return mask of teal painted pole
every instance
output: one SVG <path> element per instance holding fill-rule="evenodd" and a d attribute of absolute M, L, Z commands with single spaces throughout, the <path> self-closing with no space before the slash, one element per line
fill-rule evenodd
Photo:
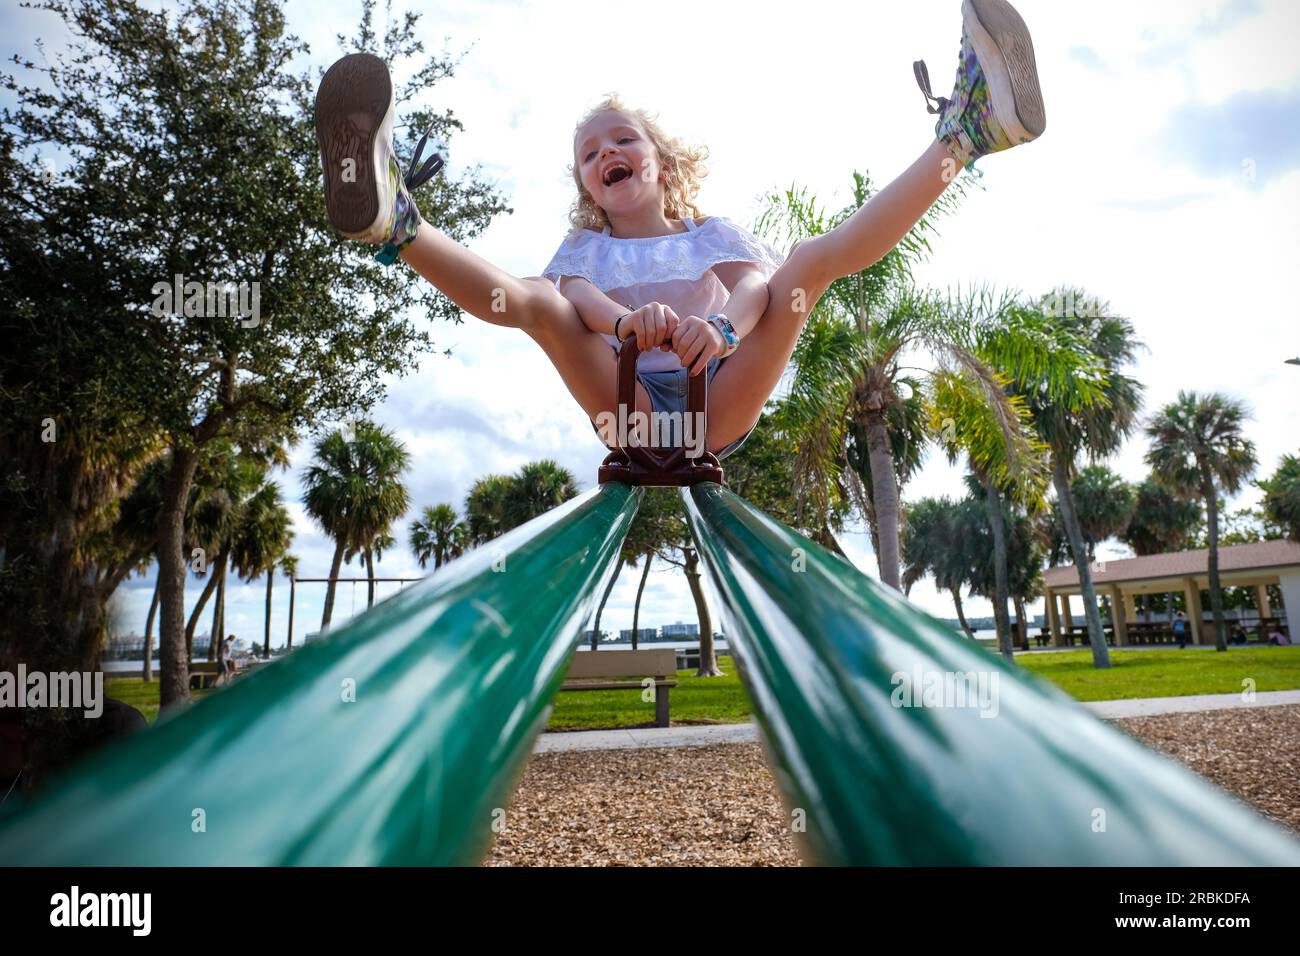
<path fill-rule="evenodd" d="M 716 483 L 702 483 L 682 492 L 691 531 L 703 557 L 740 669 L 758 709 L 758 720 L 796 831 L 806 823 L 806 847 L 823 864 L 918 865 L 1299 865 L 1300 842 L 1180 766 L 1096 718 L 1055 687 L 992 655 L 860 573 L 839 557 L 786 527 Z"/>
<path fill-rule="evenodd" d="M 613 482 L 591 490 L 451 563 L 345 626 L 90 759 L 0 823 L 0 865 L 459 865 L 479 863 L 550 707 L 584 624 L 615 565 L 643 492 Z"/>

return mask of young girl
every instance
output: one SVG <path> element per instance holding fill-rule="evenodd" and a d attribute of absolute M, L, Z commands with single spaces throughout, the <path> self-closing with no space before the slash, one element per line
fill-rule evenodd
<path fill-rule="evenodd" d="M 666 136 L 650 118 L 609 98 L 584 119 L 575 132 L 573 173 L 579 194 L 571 218 L 574 227 L 540 277 L 518 278 L 496 267 L 422 220 L 410 194 L 442 165 L 439 156 L 417 170 L 420 151 L 403 178 L 392 146 L 393 88 L 384 61 L 366 54 L 351 54 L 330 67 L 316 99 L 316 123 L 325 174 L 327 211 L 334 227 L 349 237 L 383 244 L 380 261 L 403 259 L 462 309 L 490 323 L 522 329 L 541 346 L 590 420 L 616 412 L 616 342 L 636 334 L 639 348 L 636 412 L 685 410 L 688 375 L 710 375 L 706 446 L 723 459 L 746 439 L 785 369 L 808 314 L 833 280 L 867 269 L 904 237 L 964 166 L 989 153 L 1030 141 L 1043 132 L 1045 119 L 1030 36 L 1021 18 L 1006 0 L 964 0 L 960 62 L 951 98 L 933 97 L 923 61 L 913 67 L 931 113 L 937 114 L 936 139 L 911 166 L 832 231 L 795 244 L 786 258 L 724 217 L 702 217 L 693 202 L 701 172 L 699 154 Z"/>

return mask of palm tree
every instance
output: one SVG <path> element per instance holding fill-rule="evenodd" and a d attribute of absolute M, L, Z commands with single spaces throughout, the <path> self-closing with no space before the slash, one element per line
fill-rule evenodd
<path fill-rule="evenodd" d="M 152 660 L 153 652 L 153 631 L 159 602 L 161 578 L 159 575 L 156 579 L 150 606 L 147 614 L 144 638 L 144 657 L 142 678 L 144 683 L 151 683 L 153 676 Z"/>
<path fill-rule="evenodd" d="M 222 556 L 237 528 L 245 497 L 260 483 L 266 468 L 274 464 L 288 465 L 284 450 L 254 444 L 247 450 L 226 439 L 208 445 L 195 472 L 184 516 L 183 544 L 188 554 L 200 549 L 204 556 L 198 576 L 207 578 L 207 584 L 189 619 L 186 630 L 187 660 L 191 656 L 193 635 L 203 609 L 214 593 L 220 597 Z M 120 508 L 112 536 L 133 550 L 142 541 L 151 556 L 156 545 L 158 519 L 163 507 L 163 485 L 171 466 L 171 452 L 164 453 L 146 467 Z M 152 681 L 153 629 L 161 596 L 162 584 L 160 572 L 146 621 L 144 681 Z M 215 626 L 221 625 L 221 607 L 218 599 Z M 208 565 L 216 565 L 208 577 Z"/>
<path fill-rule="evenodd" d="M 382 560 L 382 556 L 385 550 L 389 550 L 396 545 L 396 538 L 387 531 L 382 531 L 371 539 L 368 545 L 359 551 L 366 566 L 368 580 L 367 601 L 367 609 L 374 607 L 376 593 L 376 584 L 374 566 L 375 561 Z"/>
<path fill-rule="evenodd" d="M 216 589 L 208 656 L 210 661 L 219 659 L 221 642 L 225 639 L 225 601 L 228 573 L 232 567 L 240 579 L 250 581 L 259 575 L 261 567 L 269 563 L 272 568 L 279 555 L 273 552 L 286 549 L 292 537 L 290 516 L 280 501 L 278 487 L 273 481 L 258 486 L 267 467 L 263 461 L 253 458 L 240 458 L 241 472 L 239 482 L 232 490 L 232 508 L 223 527 L 225 536 L 219 546 L 221 550 L 214 578 Z M 247 490 L 255 487 L 256 491 L 248 495 Z M 266 613 L 269 617 L 269 595 Z M 265 625 L 269 634 L 269 619 Z"/>
<path fill-rule="evenodd" d="M 218 630 L 223 626 L 222 603 L 225 573 L 229 558 L 229 547 L 235 535 L 244 502 L 262 483 L 266 467 L 260 460 L 242 455 L 233 445 L 223 444 L 214 447 L 196 469 L 184 531 L 186 547 L 193 553 L 198 551 L 200 558 L 194 570 L 197 576 L 207 578 L 207 582 L 187 621 L 185 635 L 187 661 L 193 659 L 193 639 L 201 615 L 209 600 L 217 594 L 208 652 L 209 660 L 215 660 Z"/>
<path fill-rule="evenodd" d="M 892 462 L 896 499 L 901 494 L 901 490 L 920 470 L 931 431 L 924 382 L 915 376 L 893 369 L 890 374 L 891 392 L 894 397 L 889 403 L 884 415 L 885 430 L 889 444 L 888 461 Z M 848 423 L 849 437 L 845 450 L 849 491 L 859 510 L 865 512 L 873 552 L 877 557 L 877 572 L 881 573 L 880 556 L 882 552 L 880 529 L 875 504 L 877 497 L 871 462 L 872 440 L 879 441 L 879 434 L 869 435 L 867 422 L 855 419 Z M 900 499 L 897 506 L 900 531 L 909 519 L 906 505 Z"/>
<path fill-rule="evenodd" d="M 1199 500 L 1175 494 L 1150 475 L 1136 487 L 1133 511 L 1127 525 L 1120 533 L 1120 538 L 1140 556 L 1159 554 L 1184 550 L 1194 534 L 1201 519 L 1202 506 Z"/>
<path fill-rule="evenodd" d="M 1027 648 L 1029 620 L 1026 605 L 1042 596 L 1043 586 L 1044 543 L 1038 528 L 1038 522 L 1022 508 L 1016 507 L 1009 518 L 1008 586 L 1017 615 L 1020 644 Z"/>
<path fill-rule="evenodd" d="M 1080 584 L 1094 662 L 1098 668 L 1109 667 L 1109 658 L 1089 563 L 1089 556 L 1071 485 L 1080 454 L 1096 460 L 1114 454 L 1136 425 L 1143 385 L 1123 370 L 1133 362 L 1139 345 L 1131 322 L 1110 313 L 1109 305 L 1078 290 L 1061 288 L 1040 298 L 1038 307 L 1044 316 L 1052 316 L 1061 334 L 1080 344 L 1097 360 L 1092 378 L 1075 378 L 1068 386 L 1075 400 L 1065 401 L 1034 385 L 1021 389 L 1039 434 L 1049 450 L 1052 479 L 1065 535 L 1069 541 Z M 1061 301 L 1079 304 L 1063 315 L 1058 307 Z"/>
<path fill-rule="evenodd" d="M 1079 338 L 1040 312 L 982 292 L 950 295 L 944 308 L 960 350 L 971 358 L 959 365 L 941 364 L 931 383 L 931 416 L 937 431 L 941 430 L 950 461 L 965 451 L 971 471 L 980 485 L 992 533 L 995 580 L 994 612 L 1002 653 L 1009 658 L 1013 653 L 1007 604 L 1010 599 L 1009 542 L 1002 495 L 1038 514 L 1046 509 L 1047 446 L 1036 436 L 1025 393 L 1040 395 L 1069 408 L 1099 401 L 1103 376 L 1097 360 Z"/>
<path fill-rule="evenodd" d="M 264 656 L 269 659 L 273 582 L 277 565 L 287 553 L 293 538 L 292 519 L 282 500 L 279 485 L 273 481 L 267 481 L 245 504 L 235 536 L 230 548 L 231 562 L 241 580 L 251 581 L 263 574 L 267 575 L 264 618 Z"/>
<path fill-rule="evenodd" d="M 504 501 L 503 515 L 505 530 L 511 530 L 549 511 L 578 494 L 576 482 L 572 474 L 553 460 L 544 459 L 526 464 L 516 474 Z"/>
<path fill-rule="evenodd" d="M 638 647 L 639 615 L 641 603 L 651 565 L 661 550 L 667 551 L 671 546 L 671 536 L 679 530 L 683 514 L 679 494 L 672 488 L 650 487 L 645 489 L 641 504 L 624 541 L 621 552 L 621 562 L 634 567 L 644 558 L 641 575 L 634 604 L 632 627 L 632 647 Z"/>
<path fill-rule="evenodd" d="M 454 506 L 444 503 L 425 507 L 420 518 L 412 523 L 410 529 L 410 546 L 421 568 L 425 568 L 431 558 L 434 562 L 434 571 L 438 570 L 443 564 L 464 552 L 469 536 L 468 525 L 459 521 Z"/>
<path fill-rule="evenodd" d="M 506 531 L 505 505 L 514 483 L 514 478 L 507 475 L 489 475 L 475 481 L 466 497 L 465 508 L 472 545 L 480 545 L 497 537 Z"/>
<path fill-rule="evenodd" d="M 957 208 L 964 189 L 947 192 L 890 253 L 862 272 L 835 280 L 814 308 L 792 356 L 796 372 L 782 415 L 798 453 L 795 467 L 797 496 L 818 516 L 847 496 L 863 514 L 872 530 L 882 582 L 900 590 L 899 532 L 900 524 L 899 487 L 914 470 L 905 457 L 899 462 L 900 435 L 890 433 L 890 425 L 908 421 L 906 403 L 916 390 L 898 387 L 905 373 L 899 361 L 911 350 L 944 350 L 960 364 L 971 357 L 964 350 L 951 350 L 946 325 L 923 306 L 911 283 L 911 267 L 927 255 L 936 217 Z M 834 215 L 826 214 L 803 188 L 768 195 L 755 232 L 788 245 L 829 231 L 852 215 L 873 193 L 869 177 L 854 171 L 853 201 Z M 919 464 L 921 440 L 913 443 Z"/>
<path fill-rule="evenodd" d="M 297 573 L 299 564 L 298 556 L 287 554 L 280 559 L 280 571 L 291 580 L 291 584 Z M 297 590 L 291 586 L 290 597 L 289 621 L 286 644 L 286 649 L 292 649 L 292 623 L 294 615 L 294 603 Z M 269 660 L 270 656 L 269 637 L 264 647 L 264 657 Z"/>
<path fill-rule="evenodd" d="M 316 442 L 315 462 L 306 472 L 304 501 L 308 513 L 335 542 L 321 625 L 321 631 L 328 629 L 333 613 L 337 579 L 344 557 L 366 552 L 409 507 L 409 494 L 400 477 L 409 464 L 409 454 L 401 442 L 388 430 L 368 420 L 358 420 L 346 436 L 341 430 L 331 431 Z"/>
<path fill-rule="evenodd" d="M 1080 470 L 1070 485 L 1089 561 L 1095 560 L 1095 550 L 1098 543 L 1120 535 L 1130 518 L 1135 499 L 1134 489 L 1117 474 L 1103 465 L 1089 465 Z"/>
<path fill-rule="evenodd" d="M 1211 604 L 1216 632 L 1216 649 L 1225 652 L 1227 648 L 1218 562 L 1218 540 L 1219 534 L 1218 493 L 1235 494 L 1253 472 L 1257 462 L 1253 443 L 1243 435 L 1243 426 L 1248 414 L 1242 402 L 1218 393 L 1201 394 L 1181 390 L 1177 400 L 1163 407 L 1145 429 L 1153 444 L 1145 457 L 1155 477 L 1173 493 L 1185 496 L 1200 495 L 1206 507 L 1209 552 L 1208 571 Z"/>
<path fill-rule="evenodd" d="M 1263 510 L 1268 519 L 1285 533 L 1290 540 L 1300 541 L 1300 455 L 1284 455 L 1273 477 L 1258 482 L 1259 487 L 1265 492 Z"/>
<path fill-rule="evenodd" d="M 604 590 L 593 623 L 591 645 L 593 651 L 598 650 L 601 631 L 600 626 L 601 618 L 609 597 L 625 562 L 621 559 L 616 565 Z"/>
<path fill-rule="evenodd" d="M 966 635 L 973 639 L 975 635 L 965 617 L 961 591 L 973 583 L 973 567 L 987 556 L 987 549 L 981 554 L 977 545 L 982 546 L 981 535 L 987 535 L 988 525 L 983 506 L 969 496 L 955 503 L 948 498 L 924 498 L 910 504 L 907 513 L 907 525 L 903 540 L 903 568 L 902 583 L 906 596 L 917 581 L 929 574 L 934 577 L 936 589 L 948 591 L 952 598 L 959 623 Z"/>
<path fill-rule="evenodd" d="M 1136 500 L 1136 491 L 1117 474 L 1103 465 L 1089 465 L 1080 470 L 1071 483 L 1071 492 L 1086 549 L 1087 561 L 1094 562 L 1096 545 L 1109 538 L 1121 536 L 1132 518 Z M 1049 558 L 1054 564 L 1064 559 L 1073 562 L 1074 557 L 1058 501 L 1055 505 L 1047 525 L 1051 540 Z"/>
<path fill-rule="evenodd" d="M 112 537 L 118 543 L 142 543 L 145 560 L 144 568 L 146 572 L 155 555 L 158 517 L 163 504 L 163 481 L 170 465 L 170 457 L 165 453 L 156 458 L 142 470 L 130 492 L 119 506 L 117 520 L 114 525 Z M 145 627 L 144 643 L 143 682 L 152 683 L 153 632 L 161 593 L 161 572 L 156 577 Z"/>
<path fill-rule="evenodd" d="M 1009 619 L 999 620 L 999 648 L 1006 657 L 1005 644 L 1025 644 L 1027 640 L 1027 616 L 1024 604 L 1039 597 L 1042 588 L 1043 540 L 1038 521 L 1019 498 L 999 495 L 989 499 L 989 478 L 972 469 L 964 478 L 968 494 L 962 505 L 970 509 L 970 518 L 963 518 L 970 526 L 962 543 L 962 550 L 968 563 L 964 572 L 972 594 L 984 597 L 994 604 L 995 616 L 1000 603 L 1005 618 L 1007 600 L 1016 608 L 1018 641 L 1013 641 Z M 1004 558 L 999 558 L 999 527 L 1003 538 Z M 996 523 L 990 516 L 994 506 L 998 512 Z M 993 483 L 994 491 L 999 492 L 998 484 Z"/>
<path fill-rule="evenodd" d="M 632 649 L 637 649 L 639 637 L 639 616 L 641 601 L 650 569 L 655 555 L 655 551 L 651 550 L 644 554 L 644 560 L 643 571 L 640 579 L 634 604 L 634 611 L 632 625 Z"/>
<path fill-rule="evenodd" d="M 544 459 L 523 465 L 514 475 L 491 475 L 478 479 L 471 487 L 465 502 L 467 532 L 460 532 L 465 546 L 478 545 L 495 538 L 549 511 L 579 494 L 573 474 L 551 459 Z"/>
<path fill-rule="evenodd" d="M 1154 476 L 1148 475 L 1135 489 L 1133 510 L 1129 520 L 1119 536 L 1139 556 L 1153 555 L 1180 551 L 1187 548 L 1201 522 L 1202 506 L 1198 498 L 1188 498 L 1174 494 L 1156 480 Z M 1152 618 L 1153 595 L 1144 595 L 1142 599 L 1144 618 L 1149 622 Z M 1166 609 L 1172 620 L 1175 595 L 1166 592 L 1164 599 Z"/>
<path fill-rule="evenodd" d="M 968 637 L 974 637 L 962 606 L 962 579 L 952 580 L 950 558 L 954 550 L 953 503 L 951 498 L 922 498 L 907 507 L 907 523 L 902 536 L 902 593 L 910 597 L 913 584 L 931 574 L 935 580 L 935 587 L 952 595 L 958 621 Z"/>
<path fill-rule="evenodd" d="M 783 398 L 769 401 L 745 444 L 725 462 L 727 484 L 734 492 L 770 515 L 806 535 L 848 561 L 836 538 L 852 515 L 855 501 L 863 497 L 861 489 L 852 494 L 845 481 L 831 488 L 815 480 L 808 471 L 795 466 L 800 454 L 796 431 L 799 406 Z M 841 469 L 840 475 L 847 479 L 857 479 L 853 467 Z"/>

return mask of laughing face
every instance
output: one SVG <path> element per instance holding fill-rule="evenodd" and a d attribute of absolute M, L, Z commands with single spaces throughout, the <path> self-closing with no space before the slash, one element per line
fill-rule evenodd
<path fill-rule="evenodd" d="M 626 215 L 648 208 L 662 210 L 664 203 L 664 188 L 659 153 L 635 117 L 616 111 L 605 111 L 592 119 L 575 134 L 575 160 L 582 184 L 596 203 L 611 217 Z"/>

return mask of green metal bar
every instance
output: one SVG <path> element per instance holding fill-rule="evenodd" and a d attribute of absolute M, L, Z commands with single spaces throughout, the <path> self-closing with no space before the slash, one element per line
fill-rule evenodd
<path fill-rule="evenodd" d="M 0 824 L 0 865 L 374 865 L 474 864 L 480 860 L 538 731 L 543 727 L 585 621 L 610 574 L 642 497 L 642 490 L 613 482 L 590 491 L 448 565 L 341 628 L 94 757 Z"/>
<path fill-rule="evenodd" d="M 690 526 L 726 622 L 727 636 L 758 711 L 759 723 L 797 832 L 806 823 L 806 844 L 815 860 L 827 864 L 926 865 L 1300 865 L 1300 842 L 1169 759 L 1154 753 L 1094 716 L 1056 688 L 995 657 L 860 573 L 839 557 L 789 529 L 717 484 L 702 483 L 682 492 Z M 972 674 L 975 693 L 964 702 L 955 692 Z"/>

